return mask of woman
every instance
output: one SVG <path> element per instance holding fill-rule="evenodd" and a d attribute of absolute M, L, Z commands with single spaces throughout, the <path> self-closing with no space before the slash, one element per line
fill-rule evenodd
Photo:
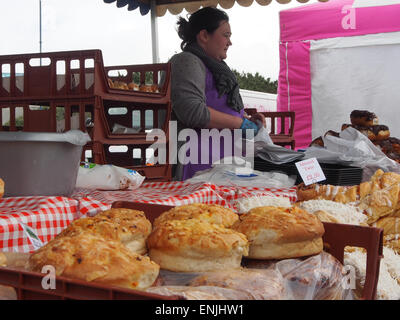
<path fill-rule="evenodd" d="M 209 148 L 206 140 L 201 138 L 200 129 L 204 128 L 211 129 L 243 129 L 251 129 L 255 135 L 258 131 L 260 125 L 265 125 L 265 118 L 260 114 L 254 115 L 250 118 L 245 115 L 236 77 L 223 60 L 227 58 L 227 51 L 231 43 L 231 32 L 228 15 L 221 10 L 211 7 L 205 7 L 192 14 L 188 20 L 180 17 L 177 23 L 179 36 L 182 40 L 181 46 L 182 52 L 173 56 L 170 61 L 172 73 L 171 79 L 172 119 L 178 121 L 178 130 L 186 128 L 196 129 L 198 139 L 188 139 L 186 145 L 192 140 L 191 146 L 186 146 L 192 153 L 196 147 L 192 144 L 197 143 L 198 160 L 178 166 L 175 174 L 176 180 L 185 180 L 192 177 L 196 172 L 210 168 L 212 163 L 215 159 L 215 143 L 208 137 Z M 220 152 L 218 160 L 226 156 L 232 156 L 233 154 L 223 154 L 223 139 L 220 139 L 221 144 L 218 148 Z M 199 163 L 201 158 L 209 151 L 207 163 Z"/>

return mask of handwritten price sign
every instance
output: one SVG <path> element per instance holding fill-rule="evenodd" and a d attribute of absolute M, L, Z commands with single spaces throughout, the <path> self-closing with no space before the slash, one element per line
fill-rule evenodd
<path fill-rule="evenodd" d="M 305 185 L 307 185 L 321 181 L 326 180 L 326 178 L 316 158 L 311 158 L 309 159 L 297 162 L 296 165 L 298 171 Z"/>

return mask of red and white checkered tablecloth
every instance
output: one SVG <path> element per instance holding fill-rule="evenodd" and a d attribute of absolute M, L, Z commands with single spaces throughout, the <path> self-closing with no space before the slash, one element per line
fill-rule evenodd
<path fill-rule="evenodd" d="M 159 182 L 157 183 L 143 183 L 139 189 L 128 191 L 105 191 L 82 189 L 77 189 L 70 198 L 60 197 L 17 197 L 0 199 L 0 251 L 32 252 L 34 249 L 19 223 L 21 222 L 31 227 L 39 237 L 42 242 L 46 243 L 67 227 L 70 222 L 83 216 L 92 216 L 111 207 L 112 203 L 116 201 L 125 201 L 172 205 L 183 205 L 197 202 L 210 204 L 214 203 L 236 209 L 235 202 L 240 198 L 258 195 L 272 195 L 289 197 L 292 202 L 296 201 L 296 187 L 279 189 L 229 186 L 220 186 L 208 183 L 200 183 L 192 184 L 185 182 Z"/>
<path fill-rule="evenodd" d="M 12 197 L 8 198 L 0 199 L 0 251 L 32 252 L 34 248 L 22 229 L 20 223 L 24 223 L 34 230 L 42 242 L 47 243 L 59 233 L 72 221 L 78 217 L 78 207 L 79 203 L 77 200 L 64 197 Z"/>
<path fill-rule="evenodd" d="M 159 182 L 157 183 L 143 183 L 139 189 L 128 191 L 114 191 L 84 190 L 86 189 L 76 190 L 72 197 L 79 200 L 79 208 L 80 214 L 85 215 L 92 216 L 103 210 L 110 208 L 112 203 L 116 201 L 125 201 L 160 204 L 167 205 L 183 205 L 197 202 L 210 204 L 212 203 L 221 205 L 236 209 L 236 200 L 245 197 L 265 195 L 271 195 L 288 197 L 292 203 L 296 201 L 296 188 L 269 188 L 249 187 L 227 186 L 220 186 L 208 183 L 197 183 L 193 184 L 185 182 Z"/>

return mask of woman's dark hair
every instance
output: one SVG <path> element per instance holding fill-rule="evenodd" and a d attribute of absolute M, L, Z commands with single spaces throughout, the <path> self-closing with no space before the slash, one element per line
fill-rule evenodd
<path fill-rule="evenodd" d="M 190 15 L 188 21 L 180 16 L 177 23 L 178 27 L 178 33 L 179 37 L 183 40 L 181 44 L 181 49 L 183 50 L 187 43 L 191 43 L 196 41 L 196 37 L 199 32 L 204 29 L 209 33 L 213 33 L 220 25 L 220 21 L 229 21 L 228 15 L 223 11 L 213 7 L 205 7 Z"/>

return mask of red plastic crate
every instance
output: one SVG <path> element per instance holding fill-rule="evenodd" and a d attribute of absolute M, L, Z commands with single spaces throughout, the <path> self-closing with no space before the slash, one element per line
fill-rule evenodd
<path fill-rule="evenodd" d="M 39 54 L 29 54 L 0 56 L 0 131 L 60 132 L 76 129 L 88 132 L 93 141 L 85 146 L 82 156 L 83 161 L 87 150 L 92 150 L 92 162 L 100 164 L 112 163 L 116 159 L 106 150 L 106 145 L 125 145 L 131 148 L 136 146 L 141 149 L 147 149 L 153 142 L 146 141 L 146 129 L 155 128 L 162 129 L 166 135 L 165 145 L 168 151 L 168 125 L 171 113 L 170 90 L 170 63 L 158 64 L 113 66 L 104 67 L 101 50 L 83 50 L 79 51 L 52 52 Z M 118 89 L 109 87 L 109 79 L 127 82 L 132 82 L 136 73 L 139 85 L 146 85 L 146 76 L 149 72 L 152 76 L 147 78 L 147 82 L 157 84 L 159 88 L 158 93 Z M 170 166 L 167 162 L 155 167 L 142 163 L 139 169 L 148 179 L 158 181 L 168 181 L 172 179 Z M 135 167 L 133 155 L 122 155 L 119 165 L 129 168 Z M 116 133 L 112 130 L 115 124 L 130 128 L 137 127 L 137 133 Z M 152 116 L 152 123 L 146 123 L 146 117 Z M 23 116 L 23 124 L 17 122 L 19 116 Z M 116 114 L 114 110 L 125 110 Z M 125 75 L 117 76 L 122 70 Z"/>

